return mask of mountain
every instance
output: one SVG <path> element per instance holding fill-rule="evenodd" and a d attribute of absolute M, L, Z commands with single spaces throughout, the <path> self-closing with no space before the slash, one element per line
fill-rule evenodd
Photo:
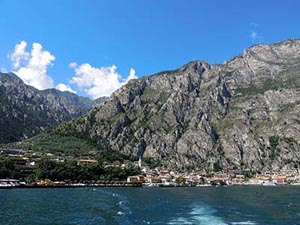
<path fill-rule="evenodd" d="M 109 98 L 109 97 L 104 96 L 96 99 L 94 99 L 94 105 L 100 105 L 107 101 Z"/>
<path fill-rule="evenodd" d="M 118 151 L 128 155 L 150 157 L 159 160 L 165 167 L 188 170 L 195 169 L 216 170 L 230 166 L 237 168 L 259 170 L 298 168 L 300 164 L 300 39 L 292 39 L 278 43 L 269 45 L 259 44 L 251 47 L 238 56 L 220 65 L 211 65 L 203 61 L 193 61 L 176 70 L 162 72 L 151 76 L 133 80 L 115 92 L 107 102 L 94 108 L 81 117 L 70 122 L 63 124 L 52 131 L 50 136 L 55 135 L 66 137 L 75 137 L 92 142 L 101 148 Z"/>
<path fill-rule="evenodd" d="M 18 77 L 12 73 L 0 73 L 0 143 L 5 143 L 18 141 L 35 135 L 41 131 L 59 124 L 64 121 L 68 121 L 81 115 L 96 104 L 91 100 L 87 98 L 81 97 L 69 92 L 61 92 L 55 89 L 51 89 L 40 91 L 32 87 L 27 85 Z"/>

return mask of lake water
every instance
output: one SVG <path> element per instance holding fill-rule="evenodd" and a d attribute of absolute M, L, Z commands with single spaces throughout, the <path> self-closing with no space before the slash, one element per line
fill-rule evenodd
<path fill-rule="evenodd" d="M 25 225 L 86 224 L 120 224 L 124 225 L 163 224 L 187 224 L 220 225 L 257 224 L 266 225 L 270 224 L 291 225 L 300 224 L 300 187 L 266 187 L 245 186 L 241 187 L 204 187 L 182 188 L 89 188 L 67 189 L 22 189 L 0 190 L 0 225 Z"/>

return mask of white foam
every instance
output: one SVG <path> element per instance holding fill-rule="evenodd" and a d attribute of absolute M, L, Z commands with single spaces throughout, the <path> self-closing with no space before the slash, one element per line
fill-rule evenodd
<path fill-rule="evenodd" d="M 233 222 L 230 224 L 235 225 L 254 225 L 258 224 L 252 221 L 243 221 L 241 222 Z"/>
<path fill-rule="evenodd" d="M 195 224 L 193 222 L 189 222 L 186 218 L 178 218 L 176 219 L 175 219 L 168 223 L 168 224 L 173 225 L 178 225 L 185 224 L 189 225 L 190 224 Z"/>
<path fill-rule="evenodd" d="M 188 224 L 207 225 L 229 225 L 223 221 L 222 218 L 219 217 L 213 214 L 217 211 L 208 206 L 195 206 L 189 214 L 190 214 L 190 217 L 179 217 L 174 219 L 167 224 Z"/>
<path fill-rule="evenodd" d="M 119 215 L 124 215 L 125 213 L 120 211 L 116 214 Z"/>

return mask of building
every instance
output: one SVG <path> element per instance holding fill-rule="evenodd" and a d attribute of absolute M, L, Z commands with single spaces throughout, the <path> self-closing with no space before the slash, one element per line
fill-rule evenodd
<path fill-rule="evenodd" d="M 243 180 L 245 179 L 240 177 L 236 177 L 231 179 L 231 184 L 235 185 L 239 185 L 243 184 L 245 180 Z"/>
<path fill-rule="evenodd" d="M 30 158 L 24 157 L 13 155 L 14 156 L 10 156 L 9 158 L 13 165 L 16 166 L 25 166 L 29 165 L 30 162 L 29 159 Z"/>
<path fill-rule="evenodd" d="M 162 181 L 160 177 L 146 177 L 145 180 L 147 183 L 162 183 Z"/>
<path fill-rule="evenodd" d="M 0 185 L 7 185 L 16 186 L 20 185 L 20 181 L 15 179 L 0 179 Z"/>
<path fill-rule="evenodd" d="M 287 184 L 287 177 L 284 175 L 277 175 L 274 180 L 275 183 L 280 185 L 284 185 Z"/>
<path fill-rule="evenodd" d="M 143 183 L 145 178 L 143 177 L 145 176 L 139 175 L 135 176 L 129 176 L 127 179 L 127 183 L 134 183 L 139 182 Z"/>
<path fill-rule="evenodd" d="M 87 165 L 92 164 L 96 164 L 99 162 L 96 160 L 86 159 L 82 159 L 77 161 L 77 165 Z"/>
<path fill-rule="evenodd" d="M 12 155 L 22 156 L 26 153 L 22 150 L 18 149 L 5 149 L 0 151 L 1 154 Z"/>

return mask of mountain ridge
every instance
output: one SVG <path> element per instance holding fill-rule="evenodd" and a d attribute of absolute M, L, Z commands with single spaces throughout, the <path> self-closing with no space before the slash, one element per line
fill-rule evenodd
<path fill-rule="evenodd" d="M 68 92 L 61 92 L 55 89 L 39 90 L 31 86 L 25 84 L 18 76 L 13 73 L 0 73 L 0 112 L 1 116 L 0 129 L 0 143 L 16 142 L 33 136 L 42 131 L 65 121 L 68 121 L 81 115 L 86 112 L 96 104 L 94 101 L 84 97 L 80 97 L 75 94 Z M 100 105 L 101 99 L 98 101 Z"/>
<path fill-rule="evenodd" d="M 55 128 L 52 133 L 65 136 L 74 136 L 92 141 L 101 148 L 109 149 L 129 155 L 149 157 L 159 160 L 165 167 L 189 170 L 194 169 L 212 170 L 216 168 L 225 168 L 229 166 L 246 169 L 257 170 L 298 168 L 300 164 L 299 140 L 300 120 L 299 110 L 300 102 L 300 39 L 290 39 L 270 45 L 256 45 L 251 47 L 238 56 L 221 64 L 210 65 L 204 61 L 193 61 L 175 70 L 165 71 L 146 77 L 131 81 L 113 93 L 110 99 L 102 105 L 94 108 L 80 118 Z"/>

